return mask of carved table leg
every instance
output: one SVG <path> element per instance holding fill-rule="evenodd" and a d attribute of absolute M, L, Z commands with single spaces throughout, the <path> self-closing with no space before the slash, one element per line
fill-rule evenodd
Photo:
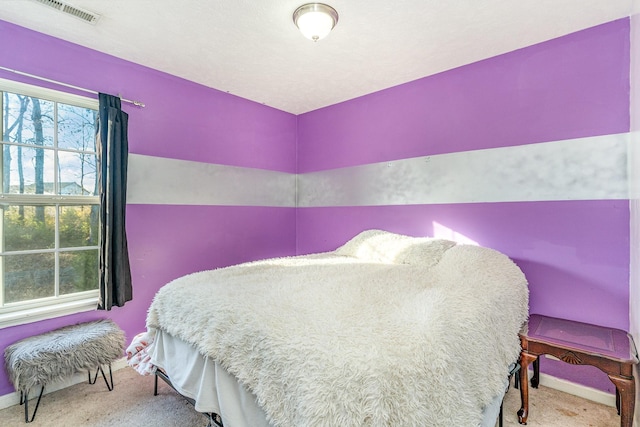
<path fill-rule="evenodd" d="M 528 367 L 530 363 L 537 360 L 538 356 L 527 353 L 523 350 L 521 353 L 520 360 L 521 368 L 519 373 L 520 379 L 521 409 L 517 412 L 519 424 L 526 424 L 528 416 L 528 388 L 529 384 L 528 373 Z"/>
<path fill-rule="evenodd" d="M 621 427 L 631 427 L 632 425 L 635 402 L 635 382 L 633 378 L 624 377 L 613 375 L 608 375 L 610 379 L 615 385 L 617 390 L 617 394 L 619 394 L 619 399 L 621 422 Z"/>

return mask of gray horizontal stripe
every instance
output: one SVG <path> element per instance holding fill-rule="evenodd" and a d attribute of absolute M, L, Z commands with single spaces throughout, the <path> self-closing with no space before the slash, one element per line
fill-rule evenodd
<path fill-rule="evenodd" d="M 354 206 L 530 201 L 629 199 L 628 158 L 630 139 L 629 133 L 603 136 L 421 157 L 295 175 L 287 173 L 130 154 L 129 159 L 128 204 L 172 204 L 295 207 L 297 202 L 299 207 Z"/>
<path fill-rule="evenodd" d="M 131 204 L 219 205 L 246 206 L 295 207 L 295 175 L 287 173 L 250 168 L 246 168 L 131 154 L 129 158 L 127 202 Z"/>
<path fill-rule="evenodd" d="M 527 201 L 628 199 L 627 160 L 629 134 L 618 134 L 561 141 L 429 156 L 302 174 L 298 176 L 298 207 L 424 204 Z"/>

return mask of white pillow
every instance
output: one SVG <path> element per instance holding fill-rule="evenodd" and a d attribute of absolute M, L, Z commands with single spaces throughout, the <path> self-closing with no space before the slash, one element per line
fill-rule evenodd
<path fill-rule="evenodd" d="M 451 241 L 440 239 L 424 237 L 412 237 L 374 229 L 361 232 L 335 251 L 337 255 L 350 256 L 373 262 L 420 265 L 430 266 L 437 263 L 445 251 L 457 243 Z"/>
<path fill-rule="evenodd" d="M 396 263 L 415 265 L 432 266 L 437 264 L 440 260 L 443 254 L 450 248 L 456 245 L 457 243 L 449 240 L 434 238 L 414 238 L 414 243 L 408 246 L 396 256 Z"/>

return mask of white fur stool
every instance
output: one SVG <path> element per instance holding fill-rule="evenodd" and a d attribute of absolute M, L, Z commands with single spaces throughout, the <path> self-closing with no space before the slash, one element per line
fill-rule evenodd
<path fill-rule="evenodd" d="M 20 404 L 25 403 L 25 422 L 30 422 L 34 419 L 46 384 L 59 381 L 78 372 L 89 371 L 89 383 L 94 384 L 100 371 L 109 390 L 113 390 L 113 381 L 110 364 L 124 355 L 124 333 L 112 320 L 104 319 L 65 327 L 21 340 L 5 348 L 6 369 L 15 388 L 21 395 Z M 29 420 L 28 412 L 28 393 L 30 389 L 39 384 L 41 388 L 33 415 Z M 101 366 L 109 364 L 110 385 Z M 91 373 L 96 368 L 95 376 L 92 382 Z"/>

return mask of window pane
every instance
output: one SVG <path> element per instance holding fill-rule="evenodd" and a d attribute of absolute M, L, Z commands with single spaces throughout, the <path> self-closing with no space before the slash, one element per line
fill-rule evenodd
<path fill-rule="evenodd" d="M 59 175 L 59 194 L 64 195 L 87 195 L 92 196 L 97 194 L 96 179 L 96 155 L 83 152 L 70 152 L 58 151 L 60 168 Z"/>
<path fill-rule="evenodd" d="M 61 248 L 92 246 L 98 246 L 98 225 L 99 205 L 83 205 L 81 206 L 68 206 L 60 207 L 59 226 L 59 240 Z"/>
<path fill-rule="evenodd" d="M 95 138 L 96 128 L 95 130 L 96 111 L 85 108 L 62 104 L 58 104 L 58 148 L 95 152 Z"/>
<path fill-rule="evenodd" d="M 3 192 L 14 194 L 54 194 L 54 161 L 53 150 L 47 149 L 18 146 L 8 145 L 4 145 L 3 151 L 4 185 Z"/>
<path fill-rule="evenodd" d="M 52 146 L 54 131 L 53 116 L 54 102 L 28 96 L 4 92 L 5 112 L 8 112 L 5 121 L 7 131 L 11 131 L 2 140 L 18 143 L 44 146 Z"/>
<path fill-rule="evenodd" d="M 74 106 L 72 98 L 65 96 L 65 104 L 46 99 L 57 99 L 55 93 L 42 91 L 39 99 L 37 88 L 29 87 L 26 91 L 37 96 L 0 91 L 0 128 L 3 132 L 0 144 L 0 193 L 10 194 L 0 206 L 0 298 L 0 313 L 5 311 L 1 303 L 24 303 L 45 298 L 44 305 L 56 305 L 59 296 L 71 297 L 75 293 L 98 289 L 99 261 L 98 241 L 100 205 L 95 205 L 97 190 L 96 119 L 97 111 L 84 107 Z"/>
<path fill-rule="evenodd" d="M 4 251 L 12 251 L 55 248 L 55 207 L 51 206 L 13 206 L 7 206 L 3 208 L 3 225 Z"/>
<path fill-rule="evenodd" d="M 53 253 L 44 253 L 40 254 L 10 255 L 3 256 L 4 270 L 4 280 L 5 302 L 9 303 L 54 296 L 55 294 L 54 268 L 55 260 Z"/>
<path fill-rule="evenodd" d="M 97 249 L 91 250 L 68 252 L 60 252 L 60 294 L 68 294 L 90 290 L 98 289 L 98 266 L 99 262 L 98 253 Z"/>

